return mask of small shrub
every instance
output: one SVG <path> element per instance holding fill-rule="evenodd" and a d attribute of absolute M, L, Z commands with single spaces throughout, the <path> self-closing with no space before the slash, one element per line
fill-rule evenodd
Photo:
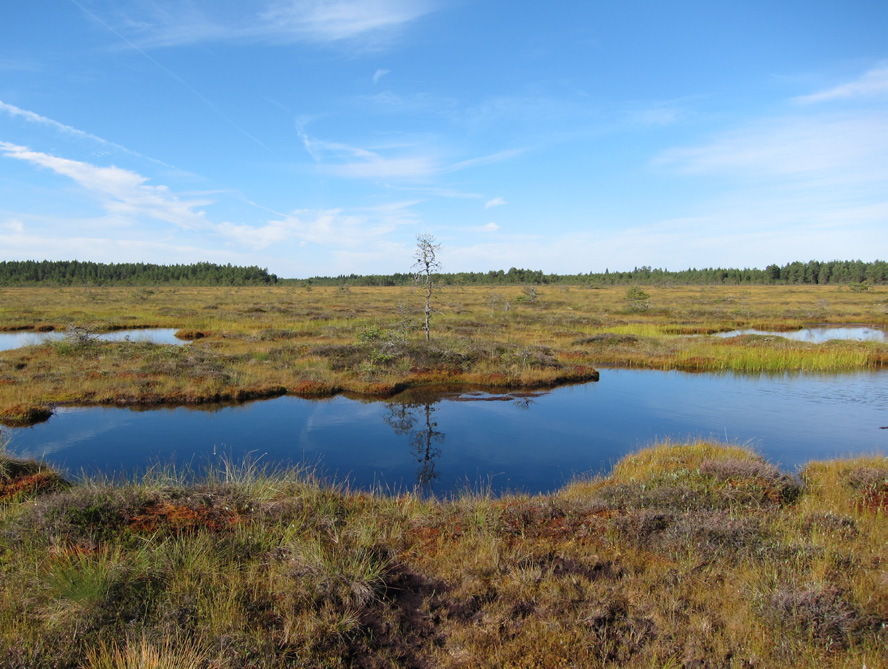
<path fill-rule="evenodd" d="M 638 286 L 631 286 L 627 291 L 625 295 L 625 299 L 627 303 L 629 311 L 634 312 L 640 312 L 647 311 L 650 307 L 650 295 L 644 291 Z"/>
<path fill-rule="evenodd" d="M 845 592 L 838 588 L 800 590 L 792 589 L 779 590 L 772 595 L 767 605 L 767 613 L 781 626 L 805 640 L 810 640 L 822 646 L 845 648 L 853 642 L 855 636 L 867 626 L 867 621 L 849 600 Z"/>

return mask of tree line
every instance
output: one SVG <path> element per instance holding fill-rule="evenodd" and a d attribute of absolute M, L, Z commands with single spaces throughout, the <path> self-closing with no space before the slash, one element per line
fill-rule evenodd
<path fill-rule="evenodd" d="M 806 263 L 796 261 L 781 266 L 773 264 L 761 269 L 707 268 L 672 271 L 644 266 L 627 271 L 610 271 L 573 274 L 547 274 L 541 271 L 515 268 L 477 272 L 436 273 L 435 280 L 438 285 L 587 285 L 591 287 L 618 285 L 682 285 L 797 284 L 820 285 L 851 284 L 888 285 L 888 262 L 879 260 L 868 262 L 858 260 L 821 262 L 812 260 Z M 407 272 L 390 274 L 319 276 L 303 279 L 283 279 L 257 266 L 244 267 L 209 263 L 162 265 L 146 263 L 99 263 L 84 261 L 0 261 L 0 286 L 26 286 L 42 284 L 63 286 L 94 285 L 142 286 L 172 284 L 178 285 L 211 286 L 299 285 L 306 286 L 406 286 L 415 284 L 415 273 Z"/>
<path fill-rule="evenodd" d="M 222 265 L 206 262 L 190 264 L 161 265 L 146 263 L 100 263 L 84 261 L 30 261 L 0 261 L 0 285 L 11 286 L 26 286 L 44 284 L 63 286 L 96 285 L 151 286 L 168 284 L 198 286 L 248 286 L 276 284 L 279 280 L 277 276 L 257 266 L 245 267 Z"/>
<path fill-rule="evenodd" d="M 813 260 L 806 263 L 797 261 L 783 265 L 772 264 L 762 269 L 709 268 L 672 271 L 644 266 L 628 271 L 610 271 L 573 274 L 547 274 L 537 270 L 511 268 L 507 271 L 437 273 L 437 282 L 442 285 L 535 285 L 558 284 L 601 286 L 643 284 L 647 285 L 670 284 L 690 285 L 791 284 L 825 285 L 844 284 L 860 284 L 883 285 L 888 283 L 888 262 L 879 260 L 867 263 L 859 260 L 822 262 Z M 319 286 L 404 286 L 414 283 L 414 275 L 410 273 L 396 273 L 387 275 L 360 275 L 318 276 L 308 279 L 284 281 Z"/>

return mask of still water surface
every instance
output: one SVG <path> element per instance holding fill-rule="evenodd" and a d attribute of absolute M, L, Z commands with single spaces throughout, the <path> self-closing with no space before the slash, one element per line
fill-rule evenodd
<path fill-rule="evenodd" d="M 827 327 L 807 328 L 795 331 L 780 332 L 749 329 L 718 333 L 713 336 L 725 338 L 748 334 L 778 336 L 792 340 L 813 343 L 823 343 L 827 341 L 842 340 L 888 342 L 888 333 L 880 329 L 864 327 L 852 327 L 831 326 Z"/>
<path fill-rule="evenodd" d="M 13 454 L 42 458 L 73 473 L 137 473 L 157 463 L 199 467 L 219 463 L 224 454 L 240 462 L 246 455 L 270 465 L 307 463 L 318 466 L 327 477 L 366 489 L 381 485 L 399 491 L 417 485 L 441 495 L 468 487 L 490 486 L 494 492 L 520 490 L 532 493 L 553 491 L 578 475 L 605 472 L 623 455 L 662 438 L 680 440 L 702 436 L 749 444 L 787 472 L 812 459 L 828 459 L 850 454 L 888 453 L 888 411 L 888 372 L 870 372 L 827 376 L 807 375 L 746 376 L 604 369 L 599 382 L 567 387 L 529 396 L 469 394 L 387 401 L 358 401 L 341 396 L 321 401 L 284 397 L 235 406 L 140 410 L 109 408 L 61 408 L 48 422 L 27 428 L 3 430 Z"/>
<path fill-rule="evenodd" d="M 95 335 L 93 336 L 102 341 L 125 341 L 148 342 L 156 344 L 170 344 L 181 345 L 188 342 L 175 338 L 176 329 L 166 328 L 153 328 L 147 329 L 123 330 Z M 67 334 L 63 331 L 45 332 L 22 331 L 10 333 L 0 333 L 0 351 L 16 349 L 31 345 L 41 344 L 45 341 L 55 341 L 64 339 Z"/>

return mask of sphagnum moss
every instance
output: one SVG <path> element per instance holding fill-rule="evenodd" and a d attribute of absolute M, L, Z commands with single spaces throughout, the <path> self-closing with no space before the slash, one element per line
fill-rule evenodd
<path fill-rule="evenodd" d="M 888 476 L 888 458 L 880 456 L 809 464 L 797 478 L 781 472 L 744 447 L 698 442 L 659 445 L 625 457 L 609 476 L 575 482 L 553 496 L 499 496 L 474 492 L 447 501 L 321 487 L 306 471 L 268 471 L 250 464 L 226 467 L 193 484 L 167 470 L 133 482 L 82 481 L 65 490 L 30 488 L 0 504 L 0 667 L 160 666 L 240 667 L 417 666 L 535 667 L 678 666 L 888 666 L 888 599 L 884 579 L 888 525 L 880 503 Z M 3 480 L 12 485 L 41 467 L 2 456 Z"/>

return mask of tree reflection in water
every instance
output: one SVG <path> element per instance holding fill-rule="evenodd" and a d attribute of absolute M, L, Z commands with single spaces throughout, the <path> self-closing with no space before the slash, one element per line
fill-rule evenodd
<path fill-rule="evenodd" d="M 437 423 L 434 419 L 435 406 L 433 402 L 406 402 L 389 404 L 387 413 L 384 417 L 385 422 L 399 434 L 408 435 L 411 450 L 419 465 L 417 476 L 417 484 L 420 489 L 430 490 L 434 479 L 440 476 L 436 469 L 436 461 L 442 450 L 437 446 L 444 442 L 445 434 L 437 429 Z"/>

